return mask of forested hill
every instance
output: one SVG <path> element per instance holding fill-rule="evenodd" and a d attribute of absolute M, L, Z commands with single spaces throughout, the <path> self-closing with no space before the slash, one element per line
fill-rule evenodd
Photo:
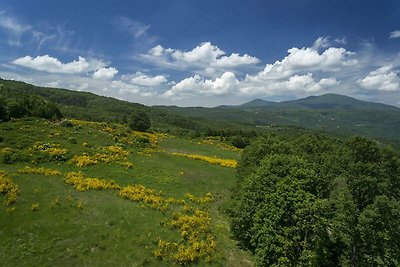
<path fill-rule="evenodd" d="M 273 126 L 280 125 L 301 127 L 316 130 L 348 135 L 360 135 L 375 138 L 380 138 L 388 140 L 399 140 L 400 124 L 400 108 L 382 104 L 362 101 L 346 96 L 331 94 L 319 96 L 312 96 L 294 101 L 274 102 L 265 101 L 260 99 L 248 102 L 238 106 L 221 106 L 213 108 L 185 108 L 166 106 L 158 106 L 159 109 L 185 115 L 195 118 L 202 118 L 233 122 L 267 128 Z"/>
<path fill-rule="evenodd" d="M 68 118 L 72 118 L 103 122 L 126 122 L 129 115 L 136 111 L 143 111 L 150 116 L 153 129 L 187 136 L 214 135 L 232 136 L 241 131 L 251 131 L 255 130 L 259 132 L 269 131 L 276 126 L 283 127 L 293 127 L 332 133 L 342 135 L 359 135 L 376 139 L 399 148 L 400 144 L 400 109 L 396 107 L 382 104 L 361 101 L 350 97 L 332 94 L 320 96 L 312 96 L 294 101 L 278 102 L 272 102 L 259 99 L 237 106 L 222 106 L 214 108 L 191 107 L 187 108 L 172 106 L 156 106 L 150 107 L 140 104 L 119 100 L 109 97 L 100 96 L 87 92 L 81 92 L 63 89 L 42 87 L 21 82 L 0 79 L 0 120 L 4 120 L 1 113 L 6 99 L 11 100 L 8 110 L 14 109 L 18 113 L 27 109 L 36 109 L 30 111 L 30 115 L 39 114 L 39 117 L 51 118 L 58 107 L 56 117 L 64 116 Z M 16 118 L 24 114 L 14 114 Z"/>
<path fill-rule="evenodd" d="M 148 114 L 151 118 L 153 128 L 164 131 L 171 131 L 175 133 L 190 134 L 192 135 L 217 129 L 235 128 L 235 129 L 244 127 L 238 124 L 228 122 L 226 123 L 214 122 L 213 120 L 201 119 L 194 119 L 184 116 L 139 104 L 120 100 L 110 97 L 100 96 L 87 92 L 80 92 L 71 90 L 55 88 L 41 87 L 18 81 L 5 80 L 0 78 L 0 103 L 5 103 L 7 99 L 11 101 L 9 109 L 14 108 L 20 112 L 21 110 L 32 109 L 32 100 L 35 106 L 45 106 L 49 105 L 50 108 L 58 107 L 61 114 L 68 118 L 84 119 L 85 120 L 103 122 L 114 122 L 125 123 L 130 114 L 136 111 L 142 111 Z M 29 111 L 30 115 L 34 115 L 38 112 L 36 111 Z M 14 114 L 16 118 L 24 114 Z M 4 120 L 0 113 L 0 121 Z M 51 115 L 47 115 L 42 117 L 49 118 Z M 43 100 L 48 103 L 45 105 Z"/>

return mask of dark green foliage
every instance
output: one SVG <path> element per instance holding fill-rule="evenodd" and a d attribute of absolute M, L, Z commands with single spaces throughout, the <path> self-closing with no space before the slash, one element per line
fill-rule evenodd
<path fill-rule="evenodd" d="M 231 144 L 236 147 L 239 148 L 243 149 L 244 148 L 248 145 L 249 145 L 249 140 L 246 138 L 239 136 L 234 136 L 231 140 Z"/>
<path fill-rule="evenodd" d="M 63 89 L 39 87 L 21 82 L 0 79 L 0 121 L 5 121 L 9 119 L 8 115 L 2 120 L 2 98 L 13 99 L 18 99 L 23 95 L 34 95 L 46 100 L 49 103 L 54 103 L 59 109 L 65 117 L 70 118 L 101 122 L 110 122 L 127 123 L 129 114 L 139 111 L 147 112 L 151 120 L 153 129 L 158 131 L 171 133 L 175 135 L 186 136 L 203 136 L 206 130 L 219 129 L 229 126 L 225 123 L 216 123 L 209 120 L 196 120 L 154 108 L 145 106 L 140 104 L 123 101 L 108 97 L 100 96 L 86 92 L 80 92 Z M 234 127 L 241 127 L 239 124 Z M 16 110 L 20 112 L 21 108 Z"/>
<path fill-rule="evenodd" d="M 136 111 L 129 116 L 128 120 L 128 124 L 129 128 L 133 130 L 145 132 L 149 130 L 151 126 L 150 118 L 149 117 L 145 112 L 141 111 Z"/>
<path fill-rule="evenodd" d="M 400 227 L 398 223 L 400 219 L 399 185 L 400 179 L 400 166 L 399 155 L 392 150 L 368 139 L 357 137 L 345 142 L 315 134 L 295 134 L 291 137 L 267 135 L 254 142 L 244 151 L 241 164 L 238 170 L 239 182 L 235 190 L 231 214 L 232 219 L 231 226 L 233 233 L 242 245 L 254 252 L 257 264 L 261 266 L 393 266 L 398 266 L 400 257 Z"/>
<path fill-rule="evenodd" d="M 5 97 L 0 99 L 0 121 L 6 121 L 13 118 L 21 118 L 30 116 L 54 120 L 60 120 L 63 116 L 57 106 L 39 96 L 32 94 L 24 94 L 6 93 L 6 89 L 2 88 L 2 92 Z"/>

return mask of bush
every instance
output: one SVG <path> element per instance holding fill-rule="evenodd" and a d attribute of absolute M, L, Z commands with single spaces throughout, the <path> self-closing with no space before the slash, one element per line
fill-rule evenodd
<path fill-rule="evenodd" d="M 249 140 L 240 136 L 235 136 L 231 139 L 231 143 L 234 147 L 242 149 L 249 145 Z"/>
<path fill-rule="evenodd" d="M 141 111 L 137 111 L 133 113 L 132 113 L 129 118 L 128 121 L 128 125 L 130 129 L 138 131 L 145 132 L 150 129 L 151 125 L 150 119 L 148 115 L 145 112 Z"/>

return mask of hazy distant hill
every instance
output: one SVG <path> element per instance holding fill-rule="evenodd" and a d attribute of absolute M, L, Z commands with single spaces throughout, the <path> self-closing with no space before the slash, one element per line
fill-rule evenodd
<path fill-rule="evenodd" d="M 400 109 L 393 106 L 377 103 L 361 101 L 351 97 L 334 94 L 327 94 L 320 96 L 311 96 L 293 101 L 273 102 L 258 99 L 236 106 L 223 106 L 212 108 L 186 108 L 162 106 L 157 108 L 196 118 L 204 118 L 225 121 L 229 121 L 262 127 L 270 127 L 276 125 L 296 126 L 341 134 L 360 135 L 377 138 L 381 138 L 395 140 L 400 140 Z"/>
<path fill-rule="evenodd" d="M 225 107 L 245 109 L 248 108 L 275 107 L 304 107 L 314 109 L 324 109 L 341 108 L 345 109 L 362 108 L 370 108 L 393 109 L 399 109 L 395 107 L 379 103 L 369 102 L 359 100 L 352 97 L 342 95 L 334 94 L 326 94 L 319 96 L 310 96 L 296 100 L 289 101 L 275 102 L 267 101 L 260 99 L 256 99 L 237 106 L 222 106 Z"/>

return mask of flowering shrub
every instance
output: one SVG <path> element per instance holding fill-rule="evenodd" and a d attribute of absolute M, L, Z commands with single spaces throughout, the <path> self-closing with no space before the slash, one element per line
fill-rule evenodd
<path fill-rule="evenodd" d="M 37 203 L 33 203 L 31 206 L 31 210 L 34 211 L 38 211 L 39 209 L 39 204 Z"/>
<path fill-rule="evenodd" d="M 101 162 L 108 163 L 118 160 L 118 155 L 113 155 L 101 153 L 96 153 L 95 155 L 90 158 L 92 159 L 97 162 L 97 161 Z"/>
<path fill-rule="evenodd" d="M 107 153 L 97 153 L 94 155 L 90 156 L 85 153 L 82 155 L 78 156 L 74 156 L 70 161 L 70 163 L 76 164 L 78 167 L 82 167 L 91 165 L 95 165 L 99 162 L 109 163 L 117 161 L 123 161 L 125 162 L 121 163 L 119 163 L 127 168 L 131 168 L 134 164 L 128 163 L 126 156 L 130 153 L 122 148 L 123 147 L 117 146 L 107 146 L 109 147 L 100 148 L 101 150 L 109 152 Z"/>
<path fill-rule="evenodd" d="M 95 165 L 99 162 L 95 159 L 92 159 L 91 157 L 86 154 L 84 154 L 80 156 L 75 156 L 68 162 L 75 164 L 77 165 L 75 166 L 82 167 L 91 165 Z"/>
<path fill-rule="evenodd" d="M 6 195 L 6 199 L 4 203 L 6 205 L 10 205 L 16 202 L 17 196 L 19 189 L 17 185 L 13 183 L 12 179 L 10 178 L 6 172 L 2 171 L 0 171 L 0 194 L 5 195 Z"/>
<path fill-rule="evenodd" d="M 189 193 L 186 193 L 185 196 L 187 198 L 191 201 L 198 204 L 203 204 L 210 203 L 213 199 L 213 197 L 211 193 L 209 192 L 203 197 L 196 197 Z"/>
<path fill-rule="evenodd" d="M 212 164 L 219 165 L 226 167 L 236 168 L 238 164 L 236 160 L 228 159 L 224 159 L 213 157 L 204 156 L 195 154 L 191 154 L 177 153 L 173 152 L 175 153 L 171 153 L 171 155 L 185 157 L 193 159 L 205 161 Z"/>
<path fill-rule="evenodd" d="M 113 181 L 97 178 L 91 178 L 87 177 L 81 172 L 71 172 L 67 174 L 65 179 L 66 183 L 73 185 L 76 190 L 81 191 L 85 191 L 91 189 L 118 189 L 118 196 L 135 202 L 142 203 L 150 207 L 164 212 L 168 210 L 174 211 L 179 207 L 180 211 L 173 213 L 172 218 L 163 220 L 163 224 L 178 231 L 180 235 L 180 240 L 175 242 L 169 242 L 158 238 L 157 247 L 153 254 L 158 258 L 178 264 L 187 264 L 196 262 L 201 259 L 207 262 L 211 261 L 216 249 L 216 244 L 215 237 L 212 232 L 211 217 L 208 204 L 213 200 L 212 194 L 208 193 L 203 197 L 196 197 L 188 193 L 184 196 L 194 205 L 188 205 L 184 199 L 165 198 L 160 191 L 147 188 L 142 185 L 129 185 L 122 188 Z M 76 207 L 80 209 L 84 206 L 79 204 Z M 58 198 L 57 201 L 53 206 L 58 204 Z"/>
<path fill-rule="evenodd" d="M 224 143 L 216 140 L 210 137 L 208 137 L 197 144 L 206 144 L 210 145 L 215 146 L 224 150 L 235 151 L 239 152 L 243 150 L 241 149 L 236 147 L 229 144 Z"/>
<path fill-rule="evenodd" d="M 134 164 L 128 161 L 122 161 L 124 162 L 120 162 L 119 165 L 123 166 L 127 169 L 133 168 Z"/>
<path fill-rule="evenodd" d="M 50 169 L 42 167 L 38 168 L 34 168 L 27 166 L 26 166 L 22 169 L 18 170 L 18 172 L 28 174 L 39 174 L 47 176 L 52 175 L 50 176 L 54 176 L 61 175 L 61 173 L 57 170 Z"/>
<path fill-rule="evenodd" d="M 168 208 L 168 206 L 169 202 L 164 199 L 161 194 L 161 192 L 156 192 L 155 190 L 146 188 L 142 185 L 130 185 L 125 187 L 124 187 L 120 190 L 119 195 L 120 197 L 124 198 L 129 199 L 136 202 L 142 202 L 153 208 L 164 211 Z"/>
<path fill-rule="evenodd" d="M 149 140 L 150 144 L 154 146 L 158 145 L 158 142 L 170 136 L 170 135 L 163 133 L 152 133 L 136 131 L 133 131 L 133 134 L 138 137 Z"/>
<path fill-rule="evenodd" d="M 184 204 L 180 212 L 174 212 L 172 220 L 163 223 L 179 231 L 182 239 L 178 242 L 168 242 L 161 239 L 158 240 L 158 248 L 154 251 L 154 255 L 159 258 L 181 264 L 186 264 L 195 262 L 202 258 L 207 262 L 211 261 L 216 248 L 216 243 L 214 235 L 212 234 L 211 217 L 208 211 L 209 207 L 204 205 L 202 209 L 189 206 Z M 205 197 L 201 198 L 197 198 L 190 194 L 186 194 L 187 198 L 196 203 L 203 204 L 209 203 L 212 199 L 211 193 L 207 193 Z"/>
<path fill-rule="evenodd" d="M 125 156 L 129 155 L 129 152 L 125 151 L 122 147 L 118 146 L 108 146 L 107 148 L 108 150 L 116 155 L 121 156 Z"/>
<path fill-rule="evenodd" d="M 88 190 L 92 189 L 96 190 L 107 189 L 120 189 L 121 187 L 112 180 L 108 180 L 97 178 L 93 178 L 87 177 L 81 172 L 71 172 L 66 175 L 65 180 L 67 184 L 69 184 L 73 185 L 75 189 L 82 192 Z"/>
<path fill-rule="evenodd" d="M 59 148 L 60 146 L 59 144 L 51 143 L 46 143 L 36 142 L 31 149 L 31 150 L 36 151 L 42 151 L 47 153 L 53 156 L 59 156 L 63 155 L 67 153 L 67 149 Z"/>

